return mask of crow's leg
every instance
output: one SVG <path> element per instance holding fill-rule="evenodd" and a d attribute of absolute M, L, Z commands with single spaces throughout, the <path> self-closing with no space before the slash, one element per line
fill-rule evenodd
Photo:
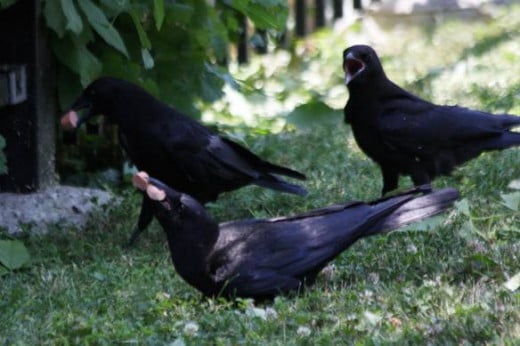
<path fill-rule="evenodd" d="M 431 180 L 428 174 L 423 170 L 415 170 L 415 171 L 411 173 L 411 178 L 413 182 L 415 187 L 420 187 L 423 193 L 428 193 L 432 192 Z"/>
<path fill-rule="evenodd" d="M 380 166 L 383 178 L 383 181 L 382 196 L 391 191 L 397 189 L 398 185 L 398 180 L 399 176 L 398 172 L 392 169 L 387 167 Z"/>
<path fill-rule="evenodd" d="M 134 245 L 138 238 L 151 222 L 153 218 L 153 204 L 151 200 L 144 193 L 142 201 L 141 209 L 137 225 L 134 229 L 126 246 L 128 249 Z"/>

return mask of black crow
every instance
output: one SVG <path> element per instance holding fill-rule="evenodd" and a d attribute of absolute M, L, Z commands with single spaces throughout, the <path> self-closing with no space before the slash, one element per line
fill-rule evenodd
<path fill-rule="evenodd" d="M 67 129 L 76 128 L 93 116 L 101 114 L 118 125 L 120 142 L 130 159 L 139 170 L 145 170 L 154 176 L 179 191 L 189 194 L 203 204 L 216 200 L 220 193 L 252 184 L 280 191 L 304 196 L 308 192 L 302 187 L 285 182 L 275 175 L 283 175 L 298 179 L 305 179 L 304 175 L 293 170 L 267 162 L 240 145 L 216 134 L 192 119 L 159 101 L 141 88 L 129 82 L 114 78 L 105 77 L 96 80 L 87 87 L 62 118 L 62 126 Z M 144 196 L 136 230 L 130 239 L 130 245 L 152 220 L 153 216 L 149 200 Z M 87 108 L 88 110 L 79 118 L 76 111 Z"/>
<path fill-rule="evenodd" d="M 460 196 L 457 190 L 449 188 L 418 197 L 420 189 L 368 203 L 356 202 L 335 205 L 293 216 L 268 219 L 239 220 L 217 224 L 206 211 L 194 198 L 178 192 L 143 172 L 139 172 L 134 178 L 134 185 L 147 193 L 154 204 L 154 214 L 166 232 L 172 260 L 176 270 L 184 280 L 207 296 L 271 298 L 277 294 L 300 290 L 314 282 L 317 275 L 327 264 L 359 239 L 372 235 L 389 232 L 412 222 L 418 221 L 445 211 Z"/>
<path fill-rule="evenodd" d="M 441 106 L 430 103 L 402 89 L 387 78 L 377 54 L 370 46 L 358 45 L 347 48 L 343 53 L 343 68 L 345 72 L 345 82 L 349 91 L 349 98 L 344 110 L 345 122 L 350 124 L 359 147 L 380 166 L 383 178 L 382 195 L 397 188 L 399 175 L 409 175 L 416 186 L 430 183 L 436 176 L 449 174 L 456 166 L 476 157 L 484 151 L 498 150 L 520 145 L 520 134 L 509 130 L 516 126 L 520 126 L 520 117 L 506 114 L 494 115 L 457 106 Z"/>

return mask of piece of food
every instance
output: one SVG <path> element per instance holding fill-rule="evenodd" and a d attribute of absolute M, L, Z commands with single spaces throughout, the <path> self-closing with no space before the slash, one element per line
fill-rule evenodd
<path fill-rule="evenodd" d="M 60 123 L 62 127 L 66 130 L 71 130 L 76 128 L 78 123 L 79 118 L 77 113 L 73 110 L 72 110 L 68 112 L 61 118 Z"/>
<path fill-rule="evenodd" d="M 151 199 L 157 201 L 163 201 L 166 197 L 166 193 L 162 190 L 153 185 L 148 185 L 146 189 L 147 194 L 150 198 Z"/>
<path fill-rule="evenodd" d="M 143 171 L 140 171 L 133 176 L 132 180 L 133 186 L 142 191 L 146 190 L 149 182 L 149 177 L 147 173 Z"/>

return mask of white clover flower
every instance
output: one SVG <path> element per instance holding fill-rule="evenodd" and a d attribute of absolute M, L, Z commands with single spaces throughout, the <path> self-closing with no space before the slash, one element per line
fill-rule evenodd
<path fill-rule="evenodd" d="M 267 307 L 265 310 L 266 316 L 268 319 L 277 319 L 278 317 L 278 315 L 275 309 L 271 307 Z"/>
<path fill-rule="evenodd" d="M 374 283 L 372 284 L 377 284 L 380 280 L 379 274 L 374 272 L 370 273 L 369 273 L 367 278 L 369 282 Z"/>
<path fill-rule="evenodd" d="M 183 330 L 184 334 L 189 335 L 187 336 L 192 336 L 196 335 L 199 329 L 199 325 L 195 322 L 187 322 L 185 325 Z"/>
<path fill-rule="evenodd" d="M 362 294 L 363 297 L 367 299 L 369 299 L 373 297 L 374 293 L 370 290 L 366 289 Z"/>
<path fill-rule="evenodd" d="M 412 254 L 416 254 L 418 251 L 417 247 L 413 244 L 409 244 L 407 247 L 407 252 Z"/>
<path fill-rule="evenodd" d="M 297 330 L 297 335 L 300 337 L 306 337 L 310 336 L 311 332 L 311 329 L 309 327 L 305 326 L 299 326 Z"/>

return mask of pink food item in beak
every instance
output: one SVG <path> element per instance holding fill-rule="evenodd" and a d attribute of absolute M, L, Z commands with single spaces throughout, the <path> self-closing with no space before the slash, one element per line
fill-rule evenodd
<path fill-rule="evenodd" d="M 146 190 L 149 182 L 149 177 L 147 173 L 143 171 L 140 171 L 133 176 L 132 180 L 133 186 L 142 191 Z"/>
<path fill-rule="evenodd" d="M 73 110 L 70 110 L 61 118 L 60 123 L 64 130 L 71 130 L 76 128 L 78 123 L 79 118 L 77 112 Z"/>
<path fill-rule="evenodd" d="M 153 185 L 148 185 L 146 189 L 146 192 L 149 198 L 156 201 L 161 201 L 165 200 L 166 196 L 166 193 L 162 190 Z"/>

